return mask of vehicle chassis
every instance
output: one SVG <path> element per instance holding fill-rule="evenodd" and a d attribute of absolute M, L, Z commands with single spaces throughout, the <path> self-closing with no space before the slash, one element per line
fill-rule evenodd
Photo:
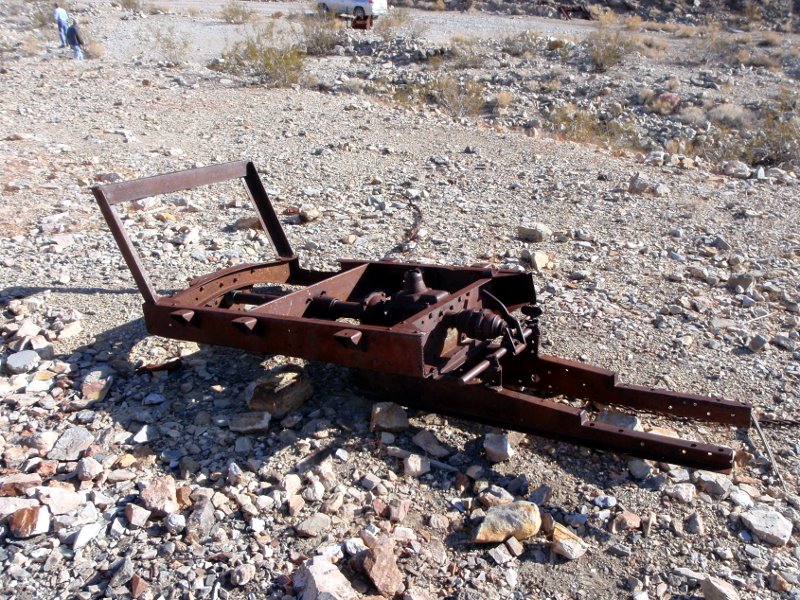
<path fill-rule="evenodd" d="M 328 362 L 365 371 L 372 389 L 406 406 L 609 451 L 709 470 L 730 471 L 734 454 L 731 448 L 621 427 L 593 419 L 588 411 L 553 399 L 560 395 L 630 409 L 748 428 L 751 408 L 738 402 L 619 383 L 614 372 L 539 353 L 539 316 L 532 276 L 528 273 L 480 267 L 457 267 L 383 261 L 342 260 L 339 272 L 313 271 L 300 266 L 252 162 L 239 161 L 93 187 L 93 193 L 143 297 L 144 316 L 148 332 L 166 337 Z M 188 288 L 166 296 L 158 296 L 114 207 L 122 203 L 226 181 L 241 178 L 278 257 L 271 262 L 233 266 L 192 280 Z M 295 291 L 263 292 L 259 289 L 268 286 L 303 286 Z"/>

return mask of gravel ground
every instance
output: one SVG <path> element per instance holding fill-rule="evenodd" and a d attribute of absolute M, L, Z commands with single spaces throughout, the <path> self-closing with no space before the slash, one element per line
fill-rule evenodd
<path fill-rule="evenodd" d="M 345 90 L 342 77 L 382 68 L 383 60 L 340 56 L 313 59 L 316 78 L 341 82 L 326 88 L 265 89 L 204 68 L 239 31 L 214 19 L 209 2 L 198 17 L 162 15 L 138 19 L 103 2 L 89 2 L 81 20 L 108 51 L 103 58 L 76 63 L 48 37 L 33 36 L 35 52 L 6 56 L 0 68 L 0 272 L 4 313 L 0 419 L 3 593 L 8 597 L 316 598 L 315 588 L 337 585 L 332 597 L 483 598 L 798 598 L 798 414 L 800 362 L 798 187 L 791 173 L 741 179 L 723 174 L 721 165 L 703 160 L 690 168 L 639 154 L 561 140 L 494 119 L 454 118 L 439 110 L 393 103 Z M 334 269 L 338 258 L 395 258 L 445 265 L 484 263 L 529 270 L 531 253 L 540 252 L 534 276 L 543 309 L 544 351 L 618 371 L 623 381 L 743 401 L 784 426 L 765 428 L 789 491 L 783 491 L 756 435 L 690 422 L 669 424 L 687 438 L 718 440 L 741 450 L 739 468 L 729 477 L 639 461 L 531 437 L 502 434 L 515 453 L 496 462 L 483 450 L 489 428 L 418 412 L 391 433 L 373 419 L 371 398 L 346 369 L 311 362 L 304 367 L 315 393 L 306 402 L 259 433 L 236 432 L 234 424 L 250 393 L 246 386 L 286 359 L 147 337 L 141 318 L 141 300 L 89 192 L 90 185 L 237 159 L 255 161 L 292 244 L 309 268 Z M 167 198 L 129 214 L 128 223 L 162 285 L 263 254 L 263 238 L 231 226 L 244 212 L 228 188 Z M 523 538 L 521 545 L 476 543 L 471 532 L 491 510 L 493 498 L 535 501 L 544 519 L 577 537 L 558 546 L 550 533 Z M 534 18 L 414 12 L 426 21 L 423 46 L 469 32 L 491 38 L 499 31 L 563 25 Z M 140 40 L 152 22 L 192 33 L 192 63 L 177 70 L 161 65 Z M 411 439 L 425 429 L 443 446 L 442 466 L 419 475 L 386 447 L 430 455 Z M 733 85 L 751 98 L 793 81 L 754 71 L 734 75 Z M 690 69 L 643 63 L 626 67 L 620 88 Z M 518 228 L 539 223 L 551 232 L 540 242 L 523 241 Z M 135 367 L 181 358 L 176 371 L 136 374 Z M 608 85 L 602 75 L 576 75 L 571 87 Z M 28 36 L 10 17 L 3 40 Z M 322 214 L 306 224 L 295 219 L 296 209 Z M 420 214 L 422 230 L 413 241 L 405 235 Z M 630 182 L 636 172 L 648 181 L 642 194 Z M 19 352 L 32 348 L 38 358 L 22 366 Z M 265 3 L 258 10 L 288 12 L 288 5 Z M 667 424 L 647 417 L 643 426 Z"/>

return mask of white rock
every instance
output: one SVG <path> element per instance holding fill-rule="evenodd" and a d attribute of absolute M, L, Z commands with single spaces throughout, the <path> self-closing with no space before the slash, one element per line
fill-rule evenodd
<path fill-rule="evenodd" d="M 791 536 L 793 527 L 791 522 L 778 512 L 774 510 L 765 508 L 754 508 L 741 515 L 741 520 L 748 529 L 761 540 L 777 546 L 783 546 L 787 544 Z"/>
<path fill-rule="evenodd" d="M 300 570 L 300 576 L 304 581 L 305 585 L 301 597 L 305 600 L 353 600 L 359 596 L 348 580 L 335 565 L 323 557 L 316 557 Z"/>
<path fill-rule="evenodd" d="M 490 461 L 495 462 L 501 462 L 510 459 L 515 453 L 512 447 L 509 439 L 506 434 L 498 433 L 488 433 L 485 437 L 483 446 Z"/>

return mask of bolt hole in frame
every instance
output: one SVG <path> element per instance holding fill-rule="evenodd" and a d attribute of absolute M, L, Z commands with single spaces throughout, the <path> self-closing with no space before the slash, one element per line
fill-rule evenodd
<path fill-rule="evenodd" d="M 142 296 L 145 321 L 150 333 L 173 338 L 334 363 L 366 372 L 369 386 L 377 393 L 408 406 L 605 450 L 710 470 L 729 471 L 733 463 L 732 449 L 619 427 L 594 420 L 584 408 L 553 400 L 552 396 L 564 396 L 682 419 L 692 419 L 746 428 L 750 422 L 750 407 L 738 402 L 618 383 L 616 373 L 538 352 L 540 311 L 531 274 L 480 267 L 449 267 L 387 261 L 341 260 L 339 271 L 306 270 L 293 250 L 253 163 L 240 161 L 93 187 L 93 193 Z M 274 260 L 239 263 L 193 277 L 187 287 L 158 294 L 116 208 L 120 205 L 234 181 L 239 179 L 257 215 L 261 233 L 274 251 Z"/>

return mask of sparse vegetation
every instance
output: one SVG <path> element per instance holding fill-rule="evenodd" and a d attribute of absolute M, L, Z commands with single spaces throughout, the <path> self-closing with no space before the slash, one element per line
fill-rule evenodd
<path fill-rule="evenodd" d="M 314 56 L 321 56 L 331 54 L 336 46 L 346 42 L 346 34 L 340 21 L 325 15 L 310 14 L 304 17 L 301 23 L 302 40 L 301 44 L 307 54 Z"/>
<path fill-rule="evenodd" d="M 380 36 L 383 40 L 387 42 L 395 37 L 401 29 L 409 29 L 411 21 L 408 11 L 403 8 L 391 8 L 389 13 L 378 18 L 373 29 L 376 34 Z"/>
<path fill-rule="evenodd" d="M 470 79 L 459 80 L 448 75 L 435 78 L 428 87 L 428 95 L 443 111 L 455 118 L 478 115 L 485 107 L 485 86 Z"/>
<path fill-rule="evenodd" d="M 141 12 L 143 9 L 143 0 L 118 0 L 118 4 L 119 4 L 121 8 L 135 12 Z"/>
<path fill-rule="evenodd" d="M 529 30 L 517 34 L 506 36 L 501 42 L 503 52 L 515 57 L 529 57 L 534 54 L 537 46 L 538 36 L 535 32 Z"/>
<path fill-rule="evenodd" d="M 236 0 L 229 0 L 229 2 L 222 7 L 219 14 L 220 19 L 228 23 L 235 24 L 244 24 L 256 20 L 257 14 L 254 10 L 243 3 Z"/>
<path fill-rule="evenodd" d="M 225 67 L 231 72 L 256 76 L 266 85 L 272 87 L 288 87 L 300 82 L 304 72 L 306 53 L 298 44 L 278 39 L 275 30 L 275 22 L 271 21 L 267 26 L 253 30 L 224 54 Z"/>
<path fill-rule="evenodd" d="M 53 19 L 53 12 L 52 5 L 48 2 L 35 2 L 31 14 L 31 24 L 33 28 L 40 29 L 54 26 Z"/>
<path fill-rule="evenodd" d="M 594 67 L 597 71 L 604 72 L 612 67 L 621 63 L 625 56 L 633 50 L 634 46 L 629 37 L 620 31 L 604 29 L 601 29 L 588 35 L 585 42 L 589 57 Z"/>
<path fill-rule="evenodd" d="M 640 145 L 633 126 L 618 119 L 602 121 L 597 114 L 585 109 L 579 108 L 573 104 L 569 103 L 552 110 L 547 117 L 555 133 L 562 138 L 585 143 L 589 143 L 616 148 L 629 148 L 640 149 Z"/>
<path fill-rule="evenodd" d="M 154 48 L 161 58 L 171 65 L 179 65 L 185 61 L 189 48 L 189 42 L 187 38 L 179 33 L 172 24 L 164 26 L 154 26 L 150 28 L 150 33 L 153 37 L 154 43 Z"/>

